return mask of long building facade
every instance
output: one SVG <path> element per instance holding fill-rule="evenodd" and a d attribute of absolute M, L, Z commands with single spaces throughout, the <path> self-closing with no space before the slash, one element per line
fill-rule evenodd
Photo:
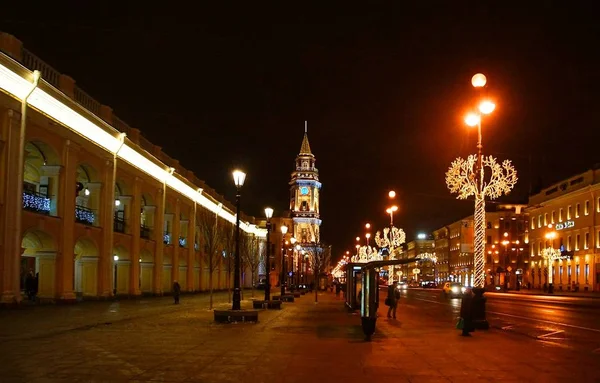
<path fill-rule="evenodd" d="M 0 296 L 0 304 L 20 303 L 27 275 L 35 275 L 39 299 L 50 301 L 74 301 L 79 298 L 95 299 L 117 295 L 163 294 L 170 291 L 174 281 L 178 281 L 184 292 L 224 288 L 231 284 L 229 260 L 233 253 L 234 206 L 207 186 L 192 173 L 113 114 L 111 108 L 96 101 L 76 86 L 73 79 L 54 70 L 24 48 L 19 40 L 8 34 L 0 33 Z M 265 230 L 254 224 L 254 218 L 241 215 L 243 275 L 250 275 L 264 249 Z M 36 85 L 34 69 L 41 72 L 41 78 Z M 249 286 L 254 282 L 246 276 L 243 282 Z"/>
<path fill-rule="evenodd" d="M 552 185 L 531 196 L 527 210 L 530 217 L 528 237 L 529 245 L 529 252 L 532 268 L 531 283 L 537 288 L 544 289 L 549 283 L 549 268 L 553 275 L 552 281 L 555 291 L 600 291 L 600 169 L 596 168 L 569 178 Z M 551 260 L 544 258 L 544 249 L 555 249 L 561 253 L 560 259 Z"/>

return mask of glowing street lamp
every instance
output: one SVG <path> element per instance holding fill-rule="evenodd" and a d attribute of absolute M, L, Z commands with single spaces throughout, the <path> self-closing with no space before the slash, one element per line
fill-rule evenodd
<path fill-rule="evenodd" d="M 365 237 L 366 239 L 367 246 L 369 246 L 370 242 L 371 233 L 370 235 L 370 233 L 366 233 Z"/>
<path fill-rule="evenodd" d="M 241 299 L 240 276 L 240 270 L 241 266 L 240 261 L 240 242 L 239 238 L 240 224 L 240 210 L 241 189 L 245 181 L 246 174 L 240 170 L 236 170 L 232 173 L 235 186 L 236 186 L 236 222 L 235 245 L 234 272 L 234 289 L 232 303 L 232 310 L 241 310 Z"/>
<path fill-rule="evenodd" d="M 282 244 L 281 263 L 281 267 L 280 292 L 281 296 L 285 295 L 285 280 L 286 272 L 285 257 L 287 249 L 286 248 L 285 243 L 286 243 L 285 239 L 285 235 L 286 235 L 288 231 L 288 227 L 285 225 L 281 225 L 280 228 L 282 235 Z"/>
<path fill-rule="evenodd" d="M 371 225 L 370 223 L 366 223 L 365 226 L 366 229 L 370 229 Z"/>
<path fill-rule="evenodd" d="M 270 241 L 270 237 L 271 223 L 270 221 L 273 215 L 273 209 L 268 207 L 264 209 L 265 212 L 265 216 L 267 220 L 266 227 L 267 227 L 266 244 L 265 270 L 266 275 L 265 292 L 265 301 L 270 301 L 270 246 L 271 248 Z"/>
<path fill-rule="evenodd" d="M 388 194 L 389 198 L 395 198 L 396 196 L 396 192 L 392 190 L 391 192 L 390 190 Z"/>
<path fill-rule="evenodd" d="M 393 226 L 393 215 L 398 209 L 398 207 L 394 205 L 394 206 L 391 207 L 387 209 L 386 210 L 387 213 L 390 214 L 390 226 Z"/>
<path fill-rule="evenodd" d="M 473 303 L 475 315 L 474 322 L 476 327 L 484 329 L 490 328 L 485 316 L 485 302 L 483 298 L 485 279 L 485 236 L 486 232 L 485 213 L 485 198 L 495 199 L 504 194 L 508 194 L 513 188 L 517 181 L 517 173 L 509 160 L 505 160 L 500 165 L 493 156 L 484 157 L 482 151 L 481 114 L 489 114 L 495 109 L 495 105 L 490 101 L 482 101 L 479 106 L 479 114 L 474 114 L 467 117 L 465 122 L 471 126 L 478 126 L 477 155 L 469 155 L 467 159 L 459 158 L 453 161 L 446 174 L 446 183 L 451 193 L 458 193 L 457 199 L 466 199 L 471 196 L 475 196 L 474 229 L 474 290 L 475 296 Z M 476 74 L 471 81 L 474 87 L 480 89 L 486 85 L 488 79 L 482 74 Z M 488 180 L 484 177 L 486 167 L 491 175 Z"/>
<path fill-rule="evenodd" d="M 483 87 L 485 86 L 487 81 L 486 76 L 480 73 L 478 73 L 474 75 L 471 80 L 473 87 L 478 88 Z"/>

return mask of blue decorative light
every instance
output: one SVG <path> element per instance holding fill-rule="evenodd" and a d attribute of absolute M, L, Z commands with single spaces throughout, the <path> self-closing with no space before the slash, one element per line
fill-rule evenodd
<path fill-rule="evenodd" d="M 179 246 L 181 247 L 185 247 L 187 243 L 187 239 L 185 237 L 181 236 L 179 238 Z"/>
<path fill-rule="evenodd" d="M 50 200 L 49 198 L 37 193 L 23 192 L 23 207 L 24 209 L 41 213 L 48 214 L 50 211 Z"/>
<path fill-rule="evenodd" d="M 167 232 L 167 233 L 164 234 L 163 240 L 164 244 L 170 244 L 171 242 L 171 234 Z"/>
<path fill-rule="evenodd" d="M 194 246 L 195 251 L 199 251 L 199 244 L 197 243 L 195 243 Z"/>
<path fill-rule="evenodd" d="M 94 212 L 90 209 L 82 206 L 76 206 L 75 209 L 75 215 L 76 221 L 86 224 L 90 224 L 91 225 L 93 224 L 95 220 L 95 216 Z"/>

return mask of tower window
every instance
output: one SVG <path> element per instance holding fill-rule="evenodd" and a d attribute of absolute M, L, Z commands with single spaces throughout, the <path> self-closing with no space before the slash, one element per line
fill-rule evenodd
<path fill-rule="evenodd" d="M 302 201 L 301 207 L 301 211 L 307 211 L 308 209 L 308 205 L 307 201 Z"/>

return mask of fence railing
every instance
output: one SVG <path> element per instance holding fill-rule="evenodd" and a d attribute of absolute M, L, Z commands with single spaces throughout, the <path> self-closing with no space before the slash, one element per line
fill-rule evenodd
<path fill-rule="evenodd" d="M 31 70 L 40 70 L 43 79 L 57 88 L 59 87 L 59 83 L 60 73 L 33 54 L 24 48 L 22 50 L 22 64 L 27 68 Z"/>
<path fill-rule="evenodd" d="M 43 214 L 50 214 L 50 198 L 43 194 L 35 192 L 23 191 L 23 209 Z"/>
<path fill-rule="evenodd" d="M 75 101 L 88 110 L 96 115 L 96 116 L 100 116 L 101 103 L 100 103 L 90 96 L 79 87 L 75 86 L 74 91 L 74 95 Z"/>
<path fill-rule="evenodd" d="M 75 210 L 75 217 L 76 221 L 82 223 L 90 225 L 94 225 L 93 224 L 95 220 L 95 213 L 90 209 L 86 207 L 78 205 L 76 205 Z"/>

